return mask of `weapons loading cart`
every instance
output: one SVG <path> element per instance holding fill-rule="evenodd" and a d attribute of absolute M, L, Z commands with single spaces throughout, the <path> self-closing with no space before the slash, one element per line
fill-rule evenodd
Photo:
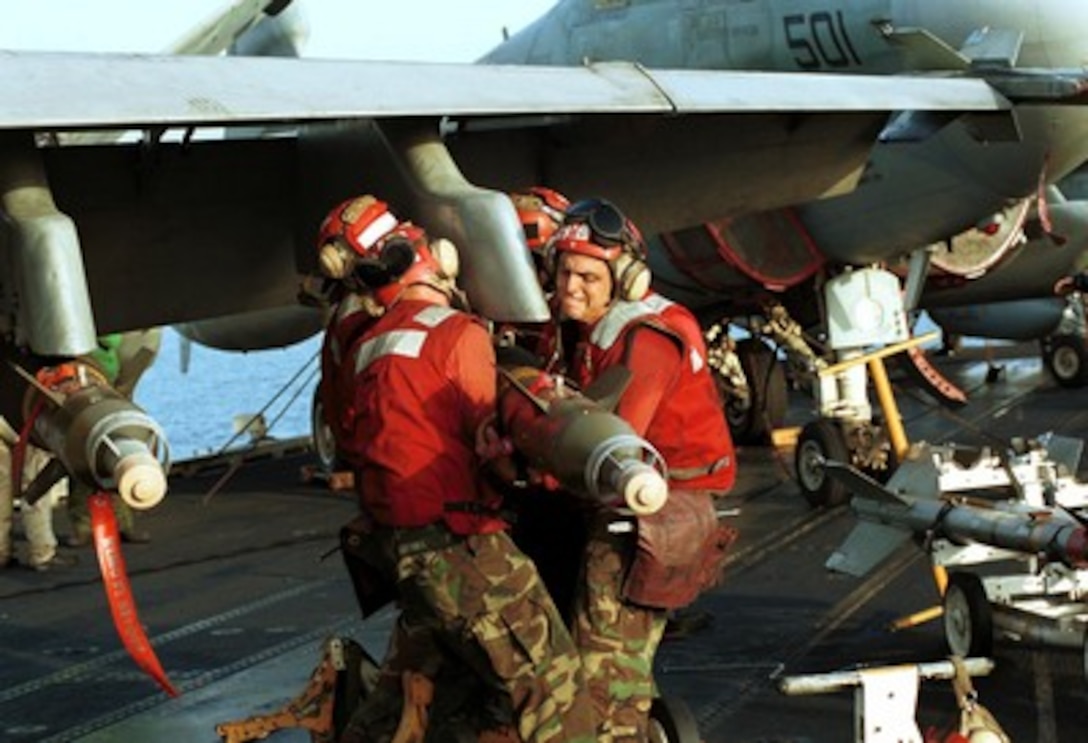
<path fill-rule="evenodd" d="M 1018 439 L 1001 455 L 987 447 L 933 446 L 923 443 L 915 445 L 885 487 L 848 465 L 827 461 L 825 471 L 855 494 L 850 504 L 861 522 L 826 563 L 830 569 L 862 576 L 909 538 L 919 535 L 931 561 L 942 605 L 899 620 L 895 626 L 902 629 L 942 615 L 946 642 L 954 655 L 983 656 L 991 654 L 995 637 L 1049 647 L 1078 649 L 1082 654 L 1085 673 L 1088 677 L 1088 600 L 1088 485 L 1074 479 L 1084 442 L 1048 435 L 1036 440 Z"/>

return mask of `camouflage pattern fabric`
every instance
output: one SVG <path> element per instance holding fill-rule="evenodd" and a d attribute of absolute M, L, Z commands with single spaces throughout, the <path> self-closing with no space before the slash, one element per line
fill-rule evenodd
<path fill-rule="evenodd" d="M 520 736 L 525 742 L 595 741 L 595 721 L 574 645 L 531 560 L 518 550 L 506 533 L 469 536 L 441 549 L 396 554 L 398 544 L 417 544 L 419 539 L 408 530 L 379 529 L 372 543 L 376 558 L 393 563 L 403 608 L 383 667 L 378 689 L 362 703 L 350 724 L 345 740 L 389 740 L 400 706 L 399 680 L 404 670 L 422 671 L 429 676 L 440 674 L 443 663 L 467 664 L 490 687 L 504 690 L 510 698 Z"/>
<path fill-rule="evenodd" d="M 583 670 L 592 698 L 598 720 L 602 721 L 596 738 L 600 741 L 646 741 L 649 712 L 656 691 L 653 676 L 653 659 L 665 629 L 666 614 L 664 610 L 644 608 L 621 600 L 623 581 L 634 554 L 635 543 L 633 534 L 610 534 L 606 526 L 615 516 L 601 512 L 590 526 L 590 534 L 586 549 L 585 572 L 579 586 L 572 629 L 574 640 L 581 656 Z"/>

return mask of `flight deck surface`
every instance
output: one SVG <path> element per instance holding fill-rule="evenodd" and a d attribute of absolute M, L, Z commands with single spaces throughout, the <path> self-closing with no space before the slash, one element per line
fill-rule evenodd
<path fill-rule="evenodd" d="M 356 509 L 352 496 L 302 481 L 300 470 L 310 459 L 297 453 L 251 460 L 226 479 L 223 467 L 172 479 L 167 501 L 139 519 L 154 537 L 148 545 L 124 545 L 125 555 L 141 619 L 169 677 L 182 694 L 172 700 L 132 664 L 114 632 L 91 550 L 80 550 L 76 568 L 40 573 L 19 568 L 0 572 L 0 741 L 216 742 L 215 724 L 279 708 L 303 688 L 326 637 L 347 634 L 379 656 L 392 616 L 388 611 L 362 622 L 336 547 L 336 532 Z M 861 579 L 827 573 L 823 564 L 856 522 L 848 509 L 810 510 L 790 478 L 791 457 L 765 448 L 743 446 L 734 498 L 741 536 L 732 553 L 725 583 L 696 603 L 715 617 L 709 628 L 683 639 L 666 640 L 658 654 L 657 679 L 664 693 L 682 697 L 693 710 L 706 743 L 843 743 L 853 740 L 853 693 L 788 698 L 777 690 L 781 677 L 870 666 L 937 661 L 946 656 L 940 620 L 893 633 L 890 623 L 938 602 L 926 555 L 910 542 L 872 574 Z M 1079 438 L 1088 436 L 1088 390 L 1061 389 L 1046 376 L 1036 355 L 1001 359 L 999 380 L 987 384 L 987 365 L 976 359 L 941 360 L 940 367 L 970 392 L 970 404 L 958 411 L 943 410 L 904 384 L 898 398 L 909 439 L 1004 447 L 1012 436 L 1037 436 L 1049 431 Z M 1081 743 L 1088 728 L 1088 689 L 1082 652 L 1017 645 L 997 639 L 993 674 L 975 681 L 980 699 L 1016 742 Z M 921 686 L 918 719 L 921 726 L 946 728 L 958 718 L 950 684 L 935 680 Z M 292 730 L 275 733 L 269 741 L 309 741 L 307 732 Z M 807 403 L 799 396 L 790 415 L 797 424 L 809 419 Z M 63 538 L 67 522 L 58 515 L 58 530 Z"/>

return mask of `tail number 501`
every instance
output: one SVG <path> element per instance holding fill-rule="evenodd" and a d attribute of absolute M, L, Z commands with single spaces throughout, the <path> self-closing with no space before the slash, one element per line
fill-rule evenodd
<path fill-rule="evenodd" d="M 793 14 L 784 16 L 782 20 L 787 44 L 794 53 L 794 60 L 800 68 L 807 70 L 821 69 L 825 67 L 838 68 L 862 64 L 849 37 L 844 21 L 842 11 L 837 11 L 833 14 L 827 11 L 818 11 L 810 14 Z"/>

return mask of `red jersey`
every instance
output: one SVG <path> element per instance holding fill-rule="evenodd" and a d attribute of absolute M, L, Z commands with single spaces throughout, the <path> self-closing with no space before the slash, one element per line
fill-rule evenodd
<path fill-rule="evenodd" d="M 632 373 L 631 381 L 621 397 L 616 412 L 659 451 L 668 465 L 671 486 L 689 490 L 707 490 L 724 493 L 734 486 L 736 467 L 734 447 L 717 388 L 706 362 L 705 342 L 696 319 L 686 308 L 654 293 L 637 302 L 616 301 L 605 316 L 593 325 L 580 327 L 580 339 L 567 372 L 583 390 L 608 368 L 623 363 Z"/>
<path fill-rule="evenodd" d="M 355 341 L 340 373 L 343 399 L 351 399 L 350 433 L 342 444 L 346 455 L 357 470 L 359 495 L 365 508 L 380 523 L 395 527 L 418 527 L 444 521 L 455 534 L 488 533 L 507 528 L 497 513 L 497 502 L 478 482 L 479 463 L 475 451 L 475 434 L 481 423 L 495 411 L 496 379 L 494 350 L 485 327 L 468 314 L 423 301 L 401 299 Z"/>
<path fill-rule="evenodd" d="M 338 447 L 350 434 L 349 426 L 353 415 L 350 399 L 341 399 L 339 377 L 344 358 L 356 338 L 377 319 L 364 308 L 356 295 L 348 294 L 336 306 L 326 328 L 320 355 L 321 373 L 318 386 L 318 393 L 325 421 L 332 431 Z"/>

